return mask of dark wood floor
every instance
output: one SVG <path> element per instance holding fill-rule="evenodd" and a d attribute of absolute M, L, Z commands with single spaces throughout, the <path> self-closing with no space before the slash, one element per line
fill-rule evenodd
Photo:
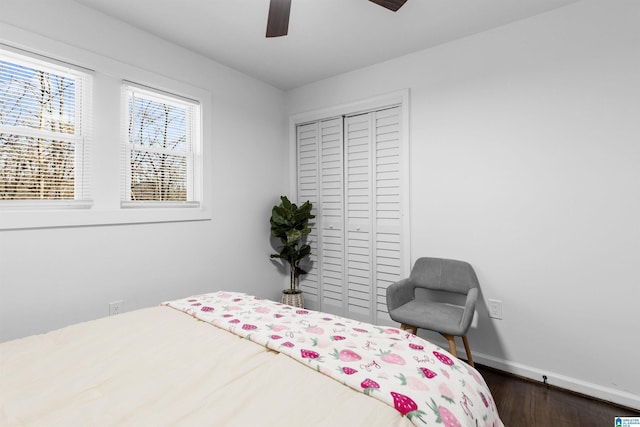
<path fill-rule="evenodd" d="M 601 427 L 614 426 L 614 417 L 619 416 L 640 416 L 640 412 L 622 408 L 599 401 L 592 400 L 576 394 L 516 377 L 485 367 L 476 365 L 485 379 L 495 399 L 501 419 L 506 427 Z"/>

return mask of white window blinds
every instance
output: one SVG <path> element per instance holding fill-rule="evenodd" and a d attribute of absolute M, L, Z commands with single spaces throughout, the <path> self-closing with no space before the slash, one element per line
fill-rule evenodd
<path fill-rule="evenodd" d="M 199 139 L 199 116 L 200 108 L 198 102 L 125 82 L 124 87 L 125 115 L 123 122 L 124 144 L 123 154 L 122 207 L 161 206 L 198 206 L 200 177 L 198 165 Z"/>
<path fill-rule="evenodd" d="M 90 136 L 91 76 L 87 73 L 56 62 L 32 57 L 6 50 L 0 50 L 0 198 L 3 207 L 28 203 L 43 203 L 49 207 L 61 201 L 66 205 L 88 206 L 91 198 Z"/>

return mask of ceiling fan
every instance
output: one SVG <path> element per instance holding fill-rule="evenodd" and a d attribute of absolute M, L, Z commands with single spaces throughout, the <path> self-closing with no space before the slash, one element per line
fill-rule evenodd
<path fill-rule="evenodd" d="M 287 35 L 288 31 L 289 18 L 290 14 L 291 0 L 270 0 L 270 6 L 268 16 L 266 35 L 267 38 Z M 368 0 L 385 8 L 395 12 L 402 7 L 407 0 Z"/>

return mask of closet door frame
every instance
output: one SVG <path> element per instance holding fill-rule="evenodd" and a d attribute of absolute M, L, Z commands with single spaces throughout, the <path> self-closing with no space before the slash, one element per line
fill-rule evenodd
<path fill-rule="evenodd" d="M 298 200 L 297 184 L 298 180 L 297 155 L 297 126 L 307 123 L 379 110 L 399 105 L 401 117 L 401 164 L 409 166 L 402 169 L 401 174 L 402 183 L 404 190 L 402 194 L 402 254 L 401 277 L 408 277 L 410 270 L 410 249 L 411 245 L 410 238 L 410 196 L 411 192 L 409 174 L 411 168 L 409 150 L 410 145 L 409 126 L 409 88 L 387 94 L 358 101 L 310 111 L 304 113 L 294 114 L 289 117 L 289 153 L 291 177 L 290 184 L 290 193 Z M 323 309 L 320 296 L 317 301 L 310 301 L 309 308 L 319 310 Z"/>

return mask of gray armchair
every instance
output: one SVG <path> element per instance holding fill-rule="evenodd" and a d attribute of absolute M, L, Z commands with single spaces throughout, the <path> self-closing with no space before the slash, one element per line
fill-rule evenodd
<path fill-rule="evenodd" d="M 462 261 L 436 258 L 419 258 L 415 263 L 409 277 L 401 280 L 388 287 L 386 295 L 387 305 L 391 319 L 401 324 L 401 329 L 408 330 L 416 335 L 417 327 L 438 332 L 446 338 L 449 344 L 450 353 L 457 357 L 456 346 L 454 336 L 461 336 L 463 341 L 469 364 L 473 366 L 473 362 L 466 335 L 473 318 L 479 285 L 476 274 L 470 264 Z M 421 288 L 433 291 L 466 295 L 464 307 L 430 300 L 423 298 L 416 299 L 416 288 Z"/>

